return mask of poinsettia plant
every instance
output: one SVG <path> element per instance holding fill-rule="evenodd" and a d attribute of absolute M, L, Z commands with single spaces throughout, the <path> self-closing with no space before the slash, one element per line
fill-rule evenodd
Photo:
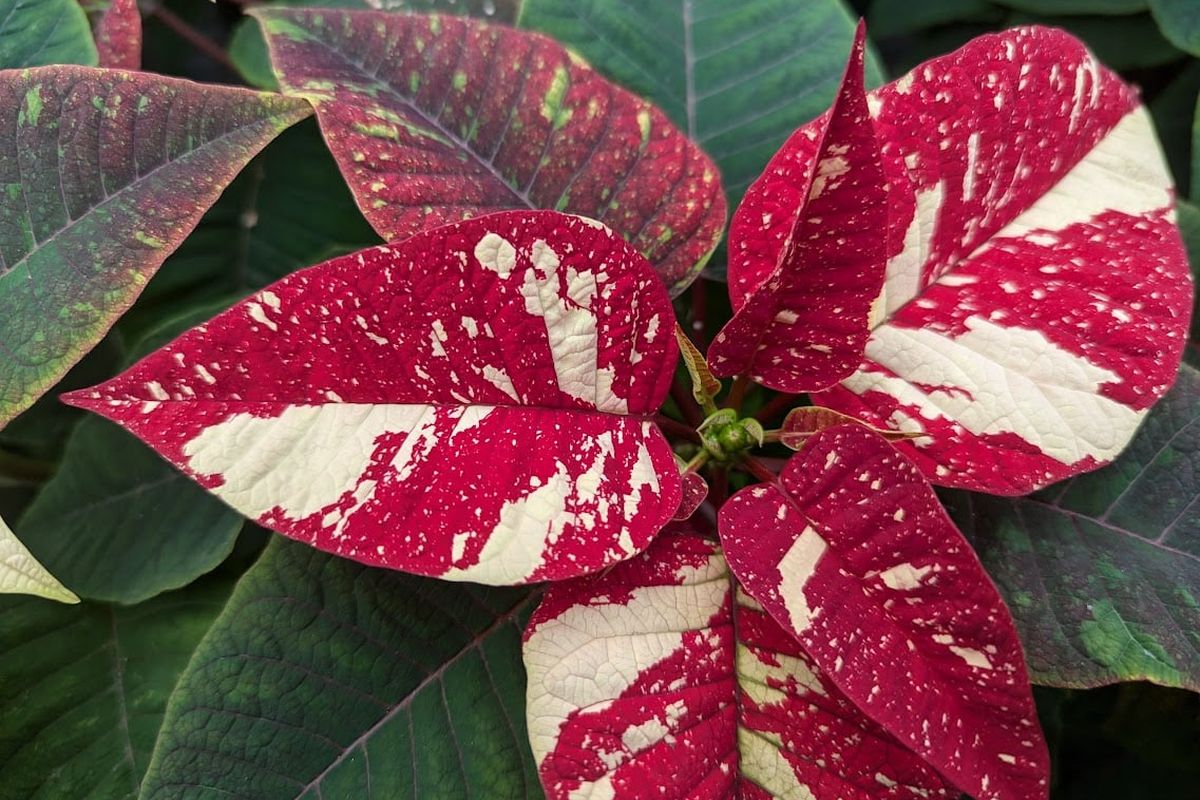
<path fill-rule="evenodd" d="M 57 3 L 75 39 L 29 28 L 75 66 L 41 66 L 33 55 L 1 74 L 8 197 L 0 233 L 5 348 L 0 417 L 19 433 L 52 420 L 42 394 L 95 414 L 77 421 L 45 483 L 12 532 L 0 526 L 0 587 L 81 604 L 79 615 L 32 600 L 7 608 L 5 718 L 2 796 L 32 796 L 55 781 L 108 796 L 689 798 L 1048 798 L 1054 775 L 1031 684 L 1094 685 L 1129 678 L 1200 689 L 1200 578 L 1193 567 L 1194 499 L 1178 484 L 1157 494 L 1172 517 L 1160 525 L 1125 505 L 1174 461 L 1200 385 L 1184 365 L 1194 295 L 1173 180 L 1140 94 L 1065 30 L 1028 24 L 981 36 L 878 87 L 865 29 L 831 1 L 841 46 L 820 62 L 833 99 L 821 114 L 792 107 L 796 87 L 753 82 L 790 112 L 751 172 L 758 117 L 721 119 L 707 101 L 737 85 L 699 66 L 765 36 L 751 12 L 682 7 L 683 107 L 653 103 L 606 77 L 545 31 L 599 54 L 632 12 L 531 0 L 524 6 L 468 2 L 465 16 L 303 6 L 252 8 L 234 36 L 232 64 L 261 92 L 143 73 L 136 3 Z M 87 683 L 70 677 L 53 703 L 22 687 L 59 663 L 85 664 L 110 657 L 116 750 L 79 756 L 48 733 L 55 713 L 83 740 L 98 729 Z M 1047 514 L 1067 520 L 1084 544 L 1054 577 L 1086 586 L 1058 600 L 1046 575 L 1036 602 L 1022 571 L 1034 554 L 1069 554 Z M 1171 626 L 1129 615 L 1113 573 L 1171 603 Z M 130 353 L 90 370 L 115 324 L 137 340 Z M 817 3 L 787 19 L 809 38 L 823 37 Z M 154 13 L 205 51 L 214 46 L 170 10 Z M 296 223 L 260 214 L 309 191 Z M 607 70 L 620 82 L 628 67 L 659 56 L 636 48 Z M 1034 603 L 1048 602 L 1061 630 L 1048 640 Z M 729 315 L 711 318 L 710 287 L 728 293 Z M 1096 499 L 1073 496 L 1095 470 Z M 31 447 L 16 472 L 45 463 Z"/>

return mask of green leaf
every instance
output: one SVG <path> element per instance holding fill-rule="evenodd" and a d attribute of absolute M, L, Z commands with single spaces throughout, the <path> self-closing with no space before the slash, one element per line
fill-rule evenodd
<path fill-rule="evenodd" d="M 239 796 L 265 800 L 300 797 L 453 800 L 470 797 L 503 800 L 542 796 L 526 739 L 524 716 L 525 679 L 520 656 L 520 632 L 533 598 L 526 591 L 447 583 L 364 566 L 276 536 L 258 563 L 243 578 L 226 608 L 198 648 L 173 697 L 143 788 L 143 800 L 198 796 L 188 787 L 203 786 L 210 796 Z"/>
<path fill-rule="evenodd" d="M 68 441 L 59 472 L 45 485 L 18 525 L 21 539 L 49 569 L 87 599 L 133 604 L 187 584 L 218 566 L 232 550 L 244 518 L 172 466 L 134 436 L 100 417 L 90 416 L 80 422 Z M 132 361 L 150 352 L 178 334 L 211 317 L 219 308 L 203 308 L 165 324 L 135 347 Z"/>
<path fill-rule="evenodd" d="M 282 134 L 248 165 L 207 213 L 181 247 L 169 257 L 147 287 L 139 301 L 119 323 L 120 330 L 138 336 L 164 319 L 216 301 L 247 294 L 303 267 L 381 242 L 359 211 L 319 133 L 315 120 L 305 120 Z"/>
<path fill-rule="evenodd" d="M 1147 69 L 1184 58 L 1186 54 L 1177 49 L 1163 37 L 1158 27 L 1150 16 L 1145 14 L 1127 17 L 1055 17 L 1036 14 L 1015 13 L 1008 18 L 1006 26 L 1039 25 L 1063 28 L 1086 43 L 1089 49 L 1105 64 L 1115 70 Z"/>
<path fill-rule="evenodd" d="M 0 599 L 0 775 L 0 800 L 112 800 L 136 797 L 169 695 L 194 648 L 230 593 L 229 580 L 213 580 L 132 608 L 88 604 L 63 606 L 36 599 Z"/>
<path fill-rule="evenodd" d="M 996 4 L 1023 11 L 1045 14 L 1121 15 L 1135 13 L 1146 10 L 1148 0 L 993 0 Z"/>
<path fill-rule="evenodd" d="M 1005 596 L 1019 627 L 1033 681 L 1053 686 L 1090 687 L 1124 680 L 1143 680 L 1200 691 L 1200 372 L 1185 364 L 1175 386 L 1153 411 L 1125 453 L 1113 464 L 1028 497 L 1006 498 L 948 492 L 952 513 L 978 549 L 981 559 Z"/>
<path fill-rule="evenodd" d="M 0 206 L 0 342 L 8 356 L 0 362 L 0 426 L 7 422 L 49 388 L 105 334 L 114 321 L 136 298 L 145 282 L 190 231 L 235 173 L 277 133 L 311 113 L 303 102 L 237 89 L 208 86 L 147 74 L 68 67 L 45 67 L 0 73 L 0 105 L 11 110 L 16 122 L 0 130 L 0 180 L 6 199 Z"/>
<path fill-rule="evenodd" d="M 758 0 L 752 3 L 723 0 L 658 0 L 652 3 L 614 3 L 607 0 L 525 0 L 518 25 L 549 34 L 583 55 L 599 71 L 655 103 L 714 159 L 719 166 L 732 208 L 789 134 L 829 108 L 845 66 L 854 32 L 853 17 L 839 0 Z M 867 80 L 870 86 L 883 82 L 876 58 L 868 57 Z"/>
<path fill-rule="evenodd" d="M 1193 0 L 1149 0 L 1150 9 L 1164 36 L 1178 47 L 1196 56 L 1200 56 L 1200 4 Z"/>
<path fill-rule="evenodd" d="M 387 11 L 432 12 L 466 15 L 510 25 L 516 18 L 520 0 L 277 0 L 263 5 L 274 7 L 310 7 L 383 10 Z M 251 85 L 265 90 L 278 91 L 278 83 L 271 68 L 266 42 L 259 27 L 250 20 L 243 20 L 238 23 L 230 40 L 229 51 L 232 60 L 244 79 Z"/>
<path fill-rule="evenodd" d="M 1177 199 L 1176 204 L 1177 222 L 1181 232 L 1188 255 L 1192 273 L 1195 281 L 1200 284 L 1200 207 L 1182 199 Z M 1189 340 L 1195 342 L 1200 341 L 1200 294 L 1194 298 Z"/>
<path fill-rule="evenodd" d="M 117 372 L 124 359 L 124 349 L 119 335 L 114 330 L 88 353 L 49 391 L 0 430 L 0 449 L 49 464 L 60 460 L 66 440 L 72 429 L 86 414 L 79 409 L 68 406 L 57 399 L 59 394 L 93 385 L 107 379 Z"/>
<path fill-rule="evenodd" d="M 86 15 L 76 0 L 0 0 L 0 70 L 56 64 L 96 65 L 99 59 Z"/>
<path fill-rule="evenodd" d="M 874 0 L 867 13 L 868 29 L 876 39 L 921 31 L 926 28 L 958 22 L 998 22 L 1003 16 L 1003 12 L 987 0 L 925 0 L 915 3 L 910 0 Z"/>
<path fill-rule="evenodd" d="M 1149 105 L 1159 139 L 1179 191 L 1186 195 L 1189 190 L 1189 181 L 1193 168 L 1190 156 L 1192 149 L 1194 114 L 1200 89 L 1200 61 L 1192 60 L 1171 82 L 1154 96 Z M 1194 196 L 1200 184 L 1193 184 L 1191 190 Z"/>

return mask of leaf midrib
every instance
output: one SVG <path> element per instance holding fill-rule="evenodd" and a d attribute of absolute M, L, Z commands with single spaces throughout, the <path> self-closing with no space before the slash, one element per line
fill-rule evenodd
<path fill-rule="evenodd" d="M 506 611 L 501 614 L 483 630 L 477 633 L 456 653 L 447 659 L 435 670 L 426 676 L 398 702 L 360 735 L 343 747 L 342 752 L 301 788 L 296 797 L 300 798 L 314 788 L 318 789 L 326 777 L 360 747 L 366 752 L 365 744 L 377 731 L 403 711 L 426 689 L 435 682 L 441 681 L 446 671 L 465 656 L 481 647 L 492 635 L 511 623 L 532 602 L 540 597 L 540 590 L 535 590 Z"/>

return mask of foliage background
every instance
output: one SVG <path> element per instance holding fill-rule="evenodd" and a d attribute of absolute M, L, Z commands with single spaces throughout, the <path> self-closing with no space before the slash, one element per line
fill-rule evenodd
<path fill-rule="evenodd" d="M 200 492 L 174 485 L 171 471 L 106 422 L 86 419 L 55 402 L 56 389 L 0 434 L 0 516 L 21 522 L 17 532 L 37 537 L 36 555 L 67 584 L 94 601 L 73 609 L 27 599 L 0 598 L 0 798 L 135 796 L 173 680 L 230 594 L 234 581 L 260 553 L 268 537 Z M 313 119 L 288 130 L 241 174 L 110 335 L 63 381 L 62 389 L 90 384 L 249 291 L 298 268 L 378 241 L 357 211 L 318 135 Z M 980 33 L 1029 22 L 1063 26 L 1085 40 L 1100 58 L 1141 88 L 1153 114 L 1182 198 L 1200 195 L 1193 167 L 1200 57 L 1200 0 L 852 0 L 848 5 L 866 19 L 885 74 L 895 77 L 922 60 L 952 50 Z M 1038 688 L 1035 692 L 1055 763 L 1055 798 L 1200 799 L 1200 695 L 1140 682 L 1089 690 Z M 228 47 L 246 74 L 264 80 L 248 57 L 238 1 L 151 0 L 144 2 L 146 70 L 211 82 L 245 84 Z M 417 615 L 426 603 L 453 618 L 462 599 L 453 591 L 442 597 L 427 583 L 395 590 L 391 613 Z M 88 463 L 119 465 L 137 474 L 119 496 L 89 480 Z M 365 588 L 356 568 L 332 566 L 327 579 L 360 600 L 382 590 L 373 579 Z M 338 762 L 347 769 L 321 777 L 329 797 L 349 796 L 355 757 Z M 1200 212 L 1185 205 L 1180 218 L 1199 266 Z M 502 640 L 486 640 L 480 658 L 510 654 L 515 627 L 505 625 Z M 481 602 L 521 616 L 526 602 L 500 592 Z M 279 571 L 307 557 L 278 547 L 268 554 Z M 262 671 L 262 692 L 285 691 L 286 676 Z M 724 301 L 720 283 L 709 283 L 709 314 L 720 315 Z M 401 694 L 413 678 L 398 671 L 379 680 Z M 312 649 L 325 640 L 311 622 L 296 622 Z M 430 612 L 421 635 L 435 642 L 442 623 Z M 267 574 L 239 592 L 271 592 Z M 187 560 L 176 574 L 153 566 Z M 181 589 L 191 575 L 211 569 L 210 575 Z M 437 681 L 472 681 L 451 671 Z M 97 732 L 123 729 L 125 742 Z M 38 491 L 57 472 L 54 491 Z M 529 774 L 500 777 L 527 783 Z M 153 530 L 172 530 L 171 537 L 150 535 Z M 324 5 L 363 5 L 329 0 Z"/>

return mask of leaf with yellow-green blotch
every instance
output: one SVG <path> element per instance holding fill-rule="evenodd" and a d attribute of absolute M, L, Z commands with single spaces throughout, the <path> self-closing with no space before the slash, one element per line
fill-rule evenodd
<path fill-rule="evenodd" d="M 28 594 L 66 603 L 79 603 L 79 598 L 65 587 L 38 562 L 4 522 L 0 518 L 0 594 Z"/>

